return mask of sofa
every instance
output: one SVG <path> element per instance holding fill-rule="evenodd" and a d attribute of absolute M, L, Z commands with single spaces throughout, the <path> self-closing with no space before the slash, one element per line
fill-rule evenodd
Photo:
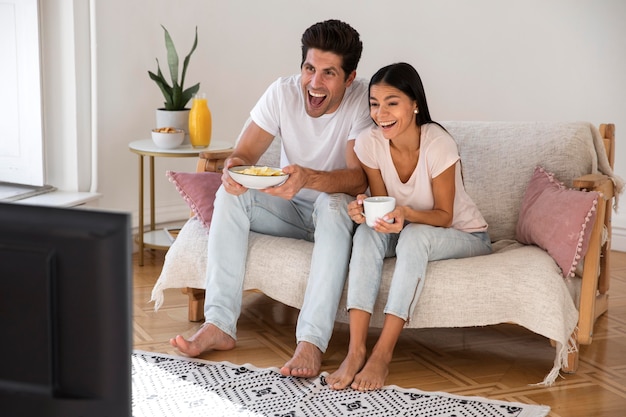
<path fill-rule="evenodd" d="M 594 321 L 607 310 L 610 272 L 611 215 L 623 186 L 623 180 L 613 174 L 615 137 L 613 124 L 595 126 L 586 122 L 488 122 L 450 121 L 442 123 L 457 142 L 462 162 L 462 173 L 465 187 L 487 221 L 494 249 L 492 254 L 463 259 L 452 259 L 429 263 L 423 291 L 413 315 L 407 323 L 406 328 L 448 328 L 515 323 L 547 338 L 555 349 L 554 364 L 542 383 L 550 386 L 561 372 L 575 372 L 578 362 L 578 346 L 592 343 Z M 219 184 L 219 173 L 229 152 L 203 152 L 200 156 L 197 173 L 167 173 L 191 208 L 193 216 L 185 223 L 166 255 L 162 271 L 151 295 L 157 309 L 162 305 L 165 289 L 179 288 L 189 295 L 189 321 L 203 321 L 203 309 L 207 235 L 215 189 Z M 250 232 L 244 290 L 255 290 L 291 307 L 301 308 L 306 285 L 313 242 Z M 372 326 L 382 327 L 384 306 L 396 258 L 389 258 L 384 261 L 383 281 L 371 321 Z M 256 165 L 279 166 L 279 138 Z M 347 281 L 336 317 L 337 322 L 347 323 L 349 318 L 345 305 Z M 211 186 L 198 185 L 213 181 Z"/>

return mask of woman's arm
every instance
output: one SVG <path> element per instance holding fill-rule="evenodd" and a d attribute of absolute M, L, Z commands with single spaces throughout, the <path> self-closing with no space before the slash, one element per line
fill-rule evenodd
<path fill-rule="evenodd" d="M 408 207 L 403 207 L 404 215 L 405 220 L 409 222 L 428 224 L 434 226 L 448 227 L 452 224 L 455 193 L 455 185 L 456 163 L 449 167 L 438 176 L 432 179 L 433 187 L 434 206 L 432 210 L 414 210 Z"/>
<path fill-rule="evenodd" d="M 404 226 L 404 222 L 426 224 L 434 226 L 448 227 L 452 224 L 455 192 L 455 174 L 456 164 L 453 164 L 438 176 L 433 179 L 433 187 L 434 206 L 432 210 L 415 210 L 407 206 L 398 206 L 387 216 L 394 219 L 394 223 L 387 223 L 381 220 L 377 221 L 374 229 L 379 232 L 386 233 L 399 233 Z M 379 195 L 386 195 L 386 189 L 384 194 Z"/>
<path fill-rule="evenodd" d="M 361 163 L 363 169 L 366 174 L 371 196 L 387 196 L 388 194 L 385 184 L 383 180 L 382 175 L 380 170 L 371 168 Z"/>

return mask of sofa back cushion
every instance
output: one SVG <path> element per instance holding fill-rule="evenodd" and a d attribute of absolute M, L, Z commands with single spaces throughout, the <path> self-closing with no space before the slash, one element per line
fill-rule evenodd
<path fill-rule="evenodd" d="M 489 233 L 492 240 L 515 239 L 516 228 L 520 207 L 524 194 L 536 167 L 541 166 L 553 173 L 568 187 L 572 186 L 573 179 L 579 176 L 597 171 L 597 158 L 592 133 L 593 126 L 586 122 L 495 122 L 450 121 L 441 123 L 449 132 L 457 142 L 462 162 L 462 172 L 465 186 L 468 193 L 477 205 L 489 225 Z M 280 155 L 280 138 L 278 136 L 259 163 L 278 167 Z"/>
<path fill-rule="evenodd" d="M 277 135 L 269 147 L 257 162 L 256 165 L 263 166 L 280 167 L 281 145 L 281 138 Z"/>
<path fill-rule="evenodd" d="M 492 242 L 504 239 L 515 239 L 516 226 L 523 197 L 536 167 L 541 166 L 553 173 L 567 186 L 571 188 L 573 179 L 579 176 L 597 171 L 597 158 L 590 124 L 583 122 L 566 123 L 562 122 L 473 122 L 453 121 L 441 123 L 457 141 L 461 157 L 463 179 L 467 191 L 479 208 L 489 225 L 489 231 Z"/>

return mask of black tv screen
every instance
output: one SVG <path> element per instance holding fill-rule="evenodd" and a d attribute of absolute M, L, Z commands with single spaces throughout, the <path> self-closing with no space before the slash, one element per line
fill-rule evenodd
<path fill-rule="evenodd" d="M 95 210 L 31 206 L 12 203 L 0 203 L 0 350 L 0 416 L 49 416 L 70 417 L 131 416 L 132 288 L 132 261 L 131 221 L 129 213 L 109 212 Z"/>

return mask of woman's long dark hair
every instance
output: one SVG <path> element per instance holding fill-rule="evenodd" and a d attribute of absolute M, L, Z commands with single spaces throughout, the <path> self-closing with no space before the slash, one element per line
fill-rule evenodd
<path fill-rule="evenodd" d="M 432 120 L 430 114 L 422 81 L 418 73 L 413 66 L 407 63 L 401 62 L 386 66 L 378 70 L 372 77 L 369 84 L 369 92 L 372 86 L 383 83 L 400 90 L 417 103 L 418 112 L 416 115 L 416 124 L 420 126 L 427 123 L 437 123 Z"/>

